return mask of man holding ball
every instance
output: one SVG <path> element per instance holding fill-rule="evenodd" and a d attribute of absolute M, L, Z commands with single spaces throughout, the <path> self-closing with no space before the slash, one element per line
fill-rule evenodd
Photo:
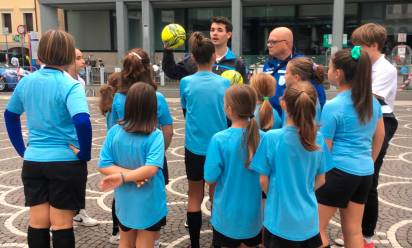
<path fill-rule="evenodd" d="M 215 47 L 216 61 L 213 65 L 213 72 L 219 75 L 228 70 L 234 70 L 239 72 L 243 76 L 243 81 L 246 82 L 247 80 L 246 68 L 241 58 L 237 57 L 230 49 L 227 44 L 232 35 L 233 26 L 229 19 L 225 17 L 213 17 L 211 21 L 210 34 L 210 38 Z M 197 71 L 197 66 L 194 60 L 192 59 L 190 54 L 185 55 L 182 61 L 176 64 L 174 59 L 173 52 L 170 48 L 174 44 L 165 44 L 165 49 L 164 49 L 162 65 L 164 71 L 167 76 L 172 79 L 179 80 L 184 77 L 192 74 Z"/>

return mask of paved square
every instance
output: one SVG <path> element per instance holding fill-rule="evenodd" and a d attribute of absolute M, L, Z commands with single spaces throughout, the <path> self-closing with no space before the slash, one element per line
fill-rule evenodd
<path fill-rule="evenodd" d="M 377 247 L 412 247 L 412 103 L 395 106 L 399 123 L 399 127 L 389 149 L 381 173 L 379 189 L 380 197 L 380 218 L 378 225 L 376 239 Z M 21 172 L 22 160 L 14 150 L 8 139 L 4 123 L 3 114 L 6 102 L 5 96 L 0 98 L 0 111 L 2 116 L 0 120 L 0 247 L 26 247 L 26 234 L 28 218 L 28 209 L 24 207 L 24 195 L 20 176 Z M 170 182 L 167 188 L 169 213 L 167 217 L 167 224 L 161 234 L 161 241 L 162 247 L 186 247 L 188 243 L 188 233 L 184 226 L 184 222 L 186 217 L 187 187 L 184 165 L 184 121 L 178 101 L 174 99 L 168 99 L 169 105 L 174 121 L 174 134 L 171 146 L 167 152 L 167 157 L 169 166 Z M 100 192 L 97 186 L 101 177 L 96 169 L 96 165 L 100 148 L 105 136 L 106 131 L 104 118 L 98 111 L 96 99 L 89 99 L 92 116 L 93 132 L 93 145 L 92 160 L 89 164 L 89 173 L 87 187 L 87 197 L 86 208 L 89 215 L 99 221 L 99 225 L 95 227 L 86 227 L 80 226 L 75 228 L 76 246 L 85 248 L 104 247 L 110 248 L 117 247 L 108 242 L 111 231 L 111 207 L 112 193 Z M 210 247 L 211 233 L 211 228 L 208 222 L 210 214 L 208 202 L 206 198 L 202 207 L 203 211 L 203 222 L 201 240 L 201 247 Z M 330 234 L 332 239 L 340 235 L 339 219 L 336 215 L 330 226 Z M 24 120 L 22 120 L 24 135 L 28 136 Z"/>

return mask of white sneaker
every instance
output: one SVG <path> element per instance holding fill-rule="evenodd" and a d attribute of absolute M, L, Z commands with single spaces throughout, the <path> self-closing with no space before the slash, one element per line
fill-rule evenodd
<path fill-rule="evenodd" d="M 155 248 L 160 248 L 160 241 L 159 240 L 155 240 L 154 247 Z"/>
<path fill-rule="evenodd" d="M 116 235 L 111 235 L 111 237 L 109 239 L 109 243 L 116 245 L 118 245 L 120 240 L 120 235 L 118 234 Z"/>
<path fill-rule="evenodd" d="M 85 210 L 86 209 L 82 209 L 74 218 L 73 216 L 73 221 L 74 221 L 79 224 L 84 226 L 89 227 L 98 225 L 98 221 L 88 216 Z"/>

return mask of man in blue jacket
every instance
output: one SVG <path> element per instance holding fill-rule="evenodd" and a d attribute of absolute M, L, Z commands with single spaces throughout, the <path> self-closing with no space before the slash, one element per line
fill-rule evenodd
<path fill-rule="evenodd" d="M 285 87 L 285 79 L 286 67 L 289 61 L 294 58 L 298 57 L 302 57 L 303 55 L 296 53 L 293 43 L 293 35 L 292 31 L 288 28 L 284 27 L 279 27 L 272 30 L 269 36 L 267 43 L 269 54 L 269 58 L 266 62 L 263 69 L 264 73 L 270 74 L 274 76 L 277 82 L 276 89 L 276 94 L 270 98 L 270 102 L 274 108 L 278 111 L 279 115 L 281 115 L 282 111 L 280 106 L 279 99 L 283 94 Z"/>

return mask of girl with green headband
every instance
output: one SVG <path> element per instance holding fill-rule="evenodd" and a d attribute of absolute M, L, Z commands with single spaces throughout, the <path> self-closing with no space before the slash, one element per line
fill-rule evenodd
<path fill-rule="evenodd" d="M 328 77 L 329 81 L 338 87 L 338 93 L 336 97 L 325 104 L 322 113 L 320 130 L 324 136 L 331 152 L 331 164 L 334 168 L 326 174 L 326 184 L 317 190 L 316 194 L 319 205 L 320 231 L 324 247 L 328 247 L 327 228 L 329 222 L 339 207 L 345 247 L 350 248 L 356 248 L 363 247 L 362 230 L 361 224 L 364 208 L 373 179 L 374 163 L 379 153 L 384 137 L 384 127 L 380 105 L 372 94 L 371 83 L 371 62 L 368 54 L 357 45 L 351 50 L 346 49 L 336 52 L 329 63 Z"/>
<path fill-rule="evenodd" d="M 282 127 L 282 120 L 277 112 L 272 106 L 269 101 L 270 97 L 272 97 L 275 93 L 276 83 L 276 79 L 270 75 L 259 73 L 252 76 L 250 80 L 250 85 L 255 91 L 257 95 L 257 104 L 254 113 L 257 122 L 260 129 L 266 132 L 271 129 L 276 129 Z"/>

